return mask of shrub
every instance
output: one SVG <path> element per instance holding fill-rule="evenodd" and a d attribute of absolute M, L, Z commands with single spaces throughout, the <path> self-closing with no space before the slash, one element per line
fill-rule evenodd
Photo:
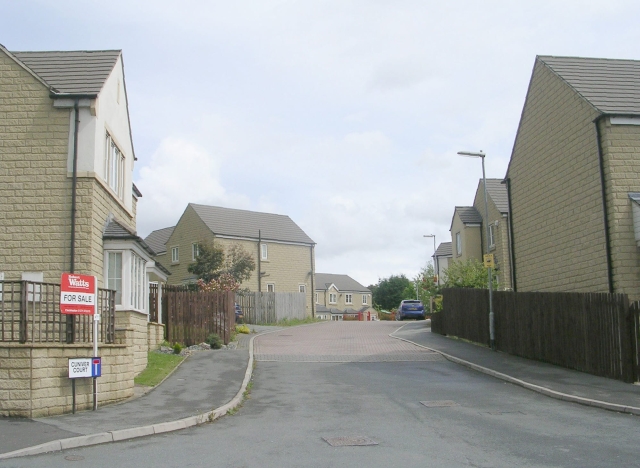
<path fill-rule="evenodd" d="M 218 334 L 213 333 L 209 335 L 208 335 L 207 339 L 204 341 L 211 346 L 211 349 L 220 349 L 222 346 L 222 341 Z"/>
<path fill-rule="evenodd" d="M 236 325 L 236 332 L 239 333 L 246 334 L 250 334 L 250 330 L 248 326 L 244 324 L 242 325 Z"/>
<path fill-rule="evenodd" d="M 173 346 L 173 350 L 174 354 L 180 354 L 183 348 L 181 344 L 179 343 L 175 343 Z"/>

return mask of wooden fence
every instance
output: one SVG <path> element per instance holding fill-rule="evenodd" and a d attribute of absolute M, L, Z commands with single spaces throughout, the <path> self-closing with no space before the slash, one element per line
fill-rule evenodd
<path fill-rule="evenodd" d="M 285 319 L 302 319 L 306 318 L 306 298 L 304 293 L 262 292 L 245 292 L 241 293 L 236 293 L 235 299 L 243 311 L 244 319 L 245 323 L 258 324 L 273 324 Z"/>
<path fill-rule="evenodd" d="M 234 292 L 205 292 L 182 286 L 172 286 L 164 285 L 162 289 L 161 302 L 158 296 L 158 288 L 155 284 L 150 290 L 150 317 L 158 318 L 159 312 L 157 305 L 162 303 L 162 322 L 165 326 L 165 339 L 170 342 L 178 342 L 187 346 L 202 343 L 212 333 L 218 334 L 225 344 L 228 344 L 235 326 L 234 301 Z"/>
<path fill-rule="evenodd" d="M 93 315 L 64 315 L 60 313 L 60 284 L 23 281 L 0 281 L 0 342 L 37 343 L 93 343 Z M 99 288 L 97 300 L 98 312 L 101 316 L 98 341 L 102 343 L 110 344 L 115 342 L 115 291 Z"/>
<path fill-rule="evenodd" d="M 496 348 L 501 351 L 601 376 L 632 382 L 639 378 L 638 312 L 640 308 L 638 304 L 630 306 L 627 296 L 622 294 L 514 292 L 497 291 L 493 293 L 493 301 Z M 443 311 L 432 316 L 432 332 L 455 336 L 483 344 L 489 344 L 489 325 L 488 290 L 478 289 L 444 289 Z"/>

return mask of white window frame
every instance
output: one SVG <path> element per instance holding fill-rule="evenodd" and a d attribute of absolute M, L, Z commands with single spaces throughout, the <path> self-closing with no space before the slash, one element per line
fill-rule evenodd
<path fill-rule="evenodd" d="M 353 296 L 354 295 L 346 293 L 348 294 L 345 294 L 345 304 L 353 304 Z"/>
<path fill-rule="evenodd" d="M 137 310 L 145 310 L 146 306 L 145 293 L 146 289 L 145 285 L 146 279 L 146 261 L 134 252 L 131 252 L 131 257 L 130 261 L 131 265 L 131 294 L 130 303 L 133 308 Z"/>
<path fill-rule="evenodd" d="M 462 247 L 461 234 L 462 233 L 458 232 L 455 234 L 456 238 L 456 252 L 457 256 L 463 255 L 462 254 Z"/>
<path fill-rule="evenodd" d="M 123 283 L 123 259 L 124 261 L 123 251 L 113 250 L 105 251 L 105 267 L 106 271 L 105 278 L 105 285 L 107 289 L 116 290 L 115 301 L 115 305 L 118 306 L 122 305 Z M 114 259 L 119 257 L 120 261 L 119 270 L 117 264 L 113 266 L 117 269 L 113 270 L 111 261 L 112 255 Z"/>
<path fill-rule="evenodd" d="M 317 293 L 315 293 L 315 303 L 318 304 L 319 302 L 318 303 L 319 299 L 319 294 Z"/>
<path fill-rule="evenodd" d="M 107 184 L 116 194 L 120 199 L 124 199 L 124 178 L 125 156 L 113 139 L 110 133 L 107 130 L 106 134 L 105 145 L 105 180 Z"/>
<path fill-rule="evenodd" d="M 337 294 L 335 293 L 329 293 L 329 303 L 332 304 L 336 304 L 337 302 Z"/>
<path fill-rule="evenodd" d="M 175 247 L 171 247 L 171 262 L 174 263 L 179 263 L 179 246 L 173 246 Z"/>
<path fill-rule="evenodd" d="M 489 226 L 489 239 L 490 249 L 496 248 L 495 247 L 495 227 L 496 227 L 492 222 Z"/>
<path fill-rule="evenodd" d="M 200 253 L 199 250 L 199 244 L 197 243 L 192 243 L 192 260 L 195 261 L 196 261 Z"/>
<path fill-rule="evenodd" d="M 261 260 L 266 261 L 264 260 L 268 260 L 268 245 L 264 243 L 262 243 L 261 246 Z"/>
<path fill-rule="evenodd" d="M 275 292 L 275 283 L 267 283 L 267 292 Z"/>
<path fill-rule="evenodd" d="M 304 284 L 299 284 L 299 292 L 302 293 L 306 293 L 306 285 Z"/>
<path fill-rule="evenodd" d="M 368 305 L 368 295 L 364 294 L 363 296 L 362 294 L 362 304 L 364 305 Z"/>

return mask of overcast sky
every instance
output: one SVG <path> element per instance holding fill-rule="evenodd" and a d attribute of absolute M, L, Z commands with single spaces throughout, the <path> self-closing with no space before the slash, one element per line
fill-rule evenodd
<path fill-rule="evenodd" d="M 458 157 L 457 150 L 485 151 L 487 177 L 504 178 L 536 55 L 548 55 L 640 59 L 640 3 L 636 0 L 435 1 L 385 0 L 137 1 L 0 0 L 0 43 L 12 51 L 122 49 L 134 144 L 137 158 L 134 180 L 144 196 L 138 204 L 138 234 L 144 237 L 153 230 L 174 225 L 189 202 L 289 215 L 316 243 L 316 272 L 347 274 L 366 286 L 392 274 L 416 275 L 433 253 L 433 240 L 422 236 L 434 233 L 438 244 L 451 240 L 449 229 L 454 206 L 471 205 L 482 172 L 480 160 Z"/>

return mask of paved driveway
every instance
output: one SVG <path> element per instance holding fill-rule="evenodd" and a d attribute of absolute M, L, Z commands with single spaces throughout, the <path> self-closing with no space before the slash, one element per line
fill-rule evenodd
<path fill-rule="evenodd" d="M 389 334 L 399 328 L 398 323 L 381 321 L 375 322 L 329 322 L 297 327 L 288 328 L 260 336 L 254 340 L 256 361 L 301 362 L 381 362 L 404 361 L 443 361 L 440 355 L 415 345 L 390 337 Z"/>

